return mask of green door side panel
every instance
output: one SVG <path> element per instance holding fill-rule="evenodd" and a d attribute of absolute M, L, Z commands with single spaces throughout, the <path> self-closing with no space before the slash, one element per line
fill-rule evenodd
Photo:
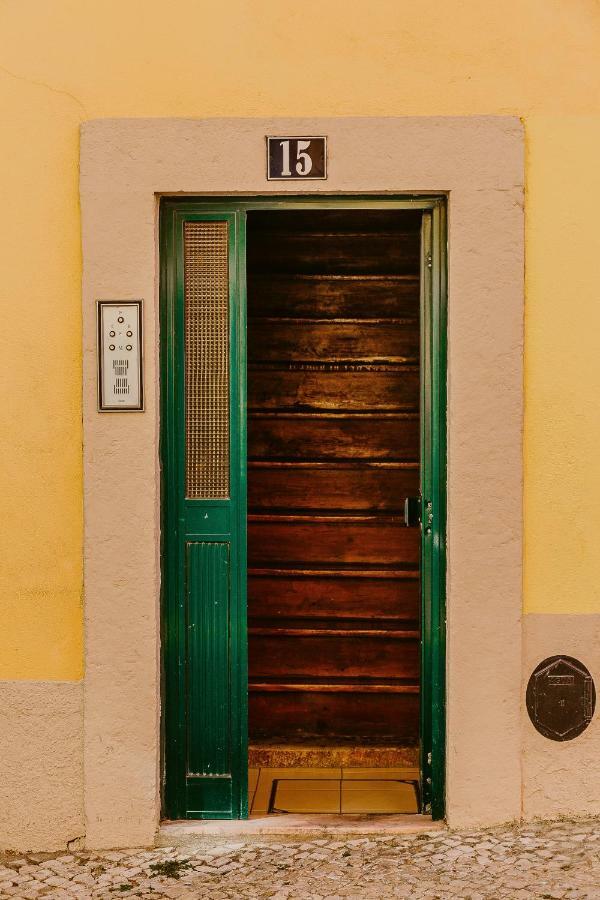
<path fill-rule="evenodd" d="M 245 373 L 243 309 L 243 216 L 234 212 L 209 214 L 181 210 L 178 204 L 166 203 L 161 220 L 162 277 L 161 335 L 162 357 L 163 563 L 163 634 L 165 677 L 164 757 L 166 773 L 164 795 L 165 814 L 172 818 L 237 818 L 247 816 L 245 544 Z M 228 278 L 229 316 L 216 321 L 207 320 L 208 337 L 186 383 L 185 333 L 186 325 L 186 264 L 193 269 L 195 253 L 201 271 L 204 250 L 201 240 L 185 254 L 184 242 L 191 223 L 226 223 L 228 260 L 221 260 L 221 278 Z M 188 482 L 212 484 L 224 462 L 222 446 L 223 385 L 212 383 L 203 355 L 213 344 L 223 359 L 224 345 L 229 354 L 228 395 L 229 470 L 218 488 L 219 499 L 203 498 L 197 489 L 190 491 Z M 195 419 L 186 430 L 186 406 Z M 204 479 L 197 469 L 204 465 L 209 474 Z M 201 321 L 187 325 L 190 329 L 203 327 Z M 214 407 L 214 440 L 210 430 Z M 220 411 L 212 398 L 221 398 Z"/>

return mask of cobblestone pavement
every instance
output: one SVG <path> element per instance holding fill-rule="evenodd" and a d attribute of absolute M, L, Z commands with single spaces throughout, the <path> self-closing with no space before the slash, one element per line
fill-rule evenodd
<path fill-rule="evenodd" d="M 484 900 L 548 898 L 600 898 L 600 820 L 595 820 L 462 832 L 437 831 L 412 835 L 338 839 L 272 839 L 246 837 L 237 841 L 207 837 L 186 848 L 133 849 L 116 852 L 75 852 L 69 855 L 29 854 L 25 857 L 7 856 L 0 859 L 0 898 L 67 900 L 74 898 L 194 898 L 256 898 L 318 900 L 337 900 L 343 898 L 403 898 Z"/>

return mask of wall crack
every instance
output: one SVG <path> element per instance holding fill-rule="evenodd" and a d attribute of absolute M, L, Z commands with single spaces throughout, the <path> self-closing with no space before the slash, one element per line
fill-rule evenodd
<path fill-rule="evenodd" d="M 86 118 L 89 116 L 84 105 L 76 96 L 65 90 L 54 87 L 44 82 L 29 78 L 25 76 L 14 73 L 5 67 L 0 65 L 0 71 L 17 80 L 35 86 L 43 88 L 53 93 L 64 96 L 68 98 L 78 105 L 83 112 Z"/>

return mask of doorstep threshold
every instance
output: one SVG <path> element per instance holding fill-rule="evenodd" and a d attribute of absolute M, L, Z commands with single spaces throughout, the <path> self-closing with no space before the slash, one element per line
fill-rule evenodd
<path fill-rule="evenodd" d="M 255 815 L 245 820 L 166 820 L 161 823 L 157 839 L 157 846 L 184 846 L 204 837 L 221 836 L 247 836 L 282 835 L 303 837 L 314 836 L 329 836 L 337 838 L 342 835 L 398 835 L 445 830 L 446 824 L 442 821 L 432 821 L 431 816 L 418 814 L 364 814 L 360 815 L 316 814 L 293 814 L 273 815 Z"/>

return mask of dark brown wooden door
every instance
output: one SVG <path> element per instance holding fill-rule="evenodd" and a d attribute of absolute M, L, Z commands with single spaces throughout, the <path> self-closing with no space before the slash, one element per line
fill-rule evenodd
<path fill-rule="evenodd" d="M 403 499 L 419 492 L 419 282 L 421 214 L 417 211 L 357 210 L 250 211 L 247 226 L 248 326 L 248 523 L 249 705 L 250 739 L 288 740 L 311 739 L 418 742 L 419 728 L 419 531 L 403 525 Z"/>

